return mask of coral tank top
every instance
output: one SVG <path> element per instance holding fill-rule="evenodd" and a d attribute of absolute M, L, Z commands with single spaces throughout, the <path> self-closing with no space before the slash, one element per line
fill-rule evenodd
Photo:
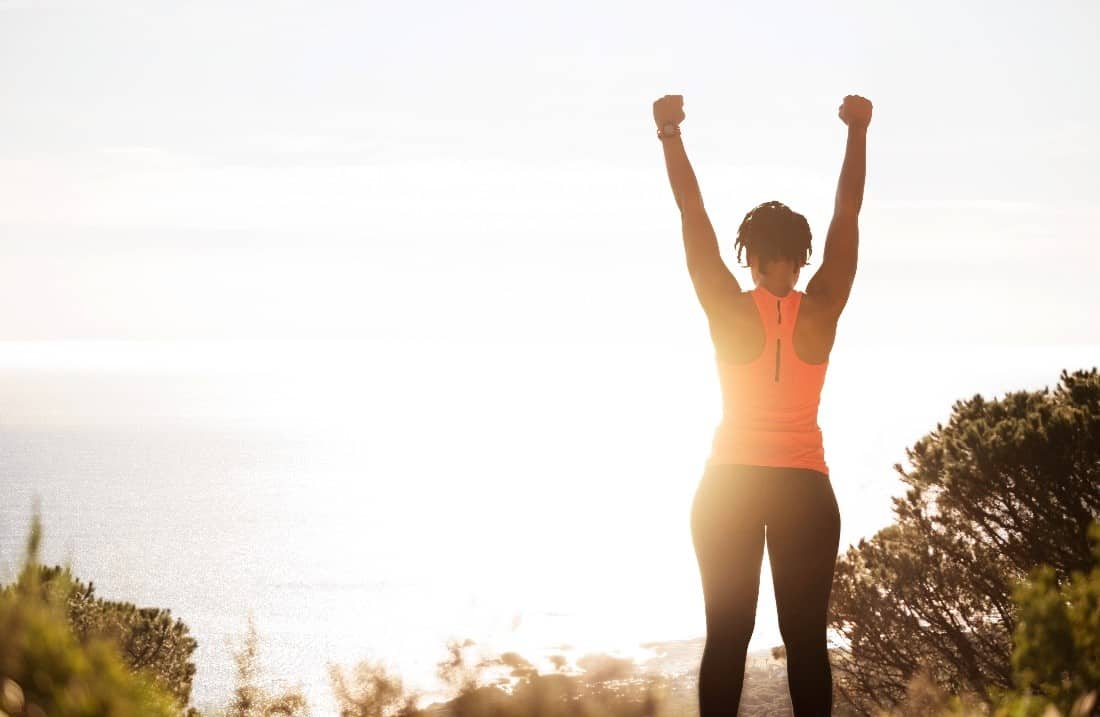
<path fill-rule="evenodd" d="M 825 461 L 822 434 L 817 419 L 821 393 L 828 363 L 812 364 L 800 360 L 793 349 L 793 334 L 804 292 L 793 290 L 783 297 L 777 297 L 762 286 L 750 291 L 764 326 L 766 339 L 763 354 L 748 363 L 733 364 L 716 357 L 723 398 L 723 417 L 713 436 L 712 449 L 705 465 L 736 464 L 813 469 L 828 475 L 828 467 Z"/>

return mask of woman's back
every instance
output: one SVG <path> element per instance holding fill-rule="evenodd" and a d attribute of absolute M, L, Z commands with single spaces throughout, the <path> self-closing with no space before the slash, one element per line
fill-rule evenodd
<path fill-rule="evenodd" d="M 824 347 L 819 337 L 826 332 L 813 325 L 813 317 L 801 316 L 805 293 L 793 290 L 779 297 L 762 285 L 749 292 L 755 308 L 757 329 L 737 332 L 743 341 L 731 348 L 721 332 L 712 329 L 722 396 L 723 415 L 714 435 L 707 464 L 741 464 L 812 469 L 828 474 L 821 433 L 817 420 L 819 403 L 828 363 L 828 347 Z M 808 354 L 814 358 L 824 356 L 820 362 L 806 360 Z M 763 338 L 761 346 L 754 337 Z"/>

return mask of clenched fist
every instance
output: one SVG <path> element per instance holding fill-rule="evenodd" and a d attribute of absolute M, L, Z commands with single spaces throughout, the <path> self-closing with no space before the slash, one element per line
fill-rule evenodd
<path fill-rule="evenodd" d="M 653 113 L 654 119 L 658 128 L 662 128 L 665 124 L 670 122 L 678 125 L 683 122 L 685 118 L 685 114 L 683 110 L 683 95 L 666 95 L 656 100 L 653 104 Z"/>
<path fill-rule="evenodd" d="M 861 128 L 866 128 L 869 124 L 872 114 L 872 103 L 867 99 L 858 95 L 848 95 L 843 100 L 838 113 L 839 117 L 844 123 L 850 127 Z"/>

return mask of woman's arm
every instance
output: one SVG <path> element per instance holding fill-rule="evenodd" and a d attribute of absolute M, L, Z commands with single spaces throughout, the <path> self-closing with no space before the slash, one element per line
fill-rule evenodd
<path fill-rule="evenodd" d="M 671 130 L 661 139 L 670 185 L 681 216 L 683 239 L 688 270 L 700 304 L 711 319 L 726 315 L 741 302 L 740 286 L 721 258 L 715 232 L 703 204 L 700 188 L 686 152 L 678 126 L 684 119 L 682 95 L 667 95 L 654 102 L 654 118 L 659 130 Z"/>
<path fill-rule="evenodd" d="M 866 169 L 866 135 L 872 112 L 871 102 L 860 96 L 851 95 L 844 98 L 838 115 L 848 128 L 845 154 L 837 189 L 833 215 L 826 239 L 822 264 L 809 283 L 806 293 L 828 308 L 828 312 L 835 317 L 839 316 L 847 302 L 856 271 L 858 254 L 858 218 L 863 199 Z"/>

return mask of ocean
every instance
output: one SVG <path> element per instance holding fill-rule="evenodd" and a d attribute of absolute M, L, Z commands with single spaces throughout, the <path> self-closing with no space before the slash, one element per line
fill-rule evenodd
<path fill-rule="evenodd" d="M 610 349 L 523 347 L 450 347 L 445 365 L 423 350 L 371 354 L 355 372 L 353 360 L 308 362 L 269 371 L 165 372 L 135 365 L 85 368 L 7 362 L 0 377 L 0 580 L 11 581 L 18 570 L 36 501 L 45 526 L 41 560 L 70 566 L 104 598 L 169 609 L 198 641 L 192 703 L 201 708 L 224 706 L 233 690 L 233 650 L 242 642 L 250 616 L 259 632 L 261 673 L 272 687 L 302 688 L 317 715 L 334 713 L 327 666 L 353 667 L 360 659 L 382 660 L 411 687 L 442 698 L 435 671 L 449 640 L 471 639 L 485 656 L 513 650 L 547 672 L 554 654 L 575 663 L 582 655 L 601 652 L 642 662 L 658 657 L 662 640 L 677 644 L 674 671 L 691 675 L 705 630 L 702 599 L 688 521 L 689 507 L 716 416 L 710 358 L 654 353 L 630 363 Z M 904 458 L 903 448 L 947 416 L 951 400 L 976 392 L 1054 385 L 1061 367 L 1083 367 L 1100 356 L 1094 348 L 1004 352 L 970 350 L 941 365 L 926 354 L 885 349 L 853 350 L 830 371 L 821 419 L 842 518 L 841 549 L 890 522 L 890 497 L 904 490 L 889 466 Z M 766 554 L 752 652 L 780 644 Z M 898 382 L 894 373 L 923 365 L 925 381 Z M 696 378 L 675 382 L 688 366 Z"/>

